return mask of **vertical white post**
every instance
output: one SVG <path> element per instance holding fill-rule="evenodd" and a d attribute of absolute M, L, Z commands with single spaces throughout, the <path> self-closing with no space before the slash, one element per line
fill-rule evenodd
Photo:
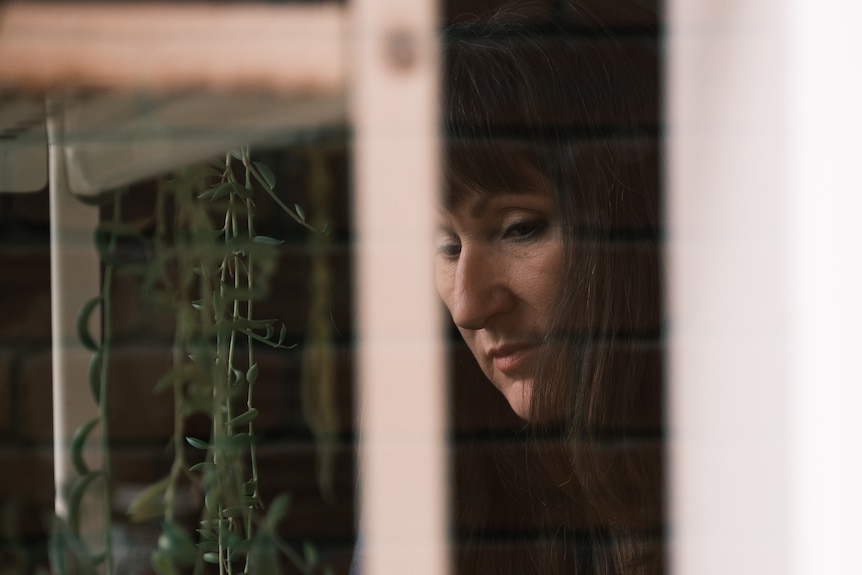
<path fill-rule="evenodd" d="M 90 299 L 100 293 L 100 263 L 92 236 L 100 218 L 98 210 L 75 199 L 67 187 L 61 111 L 58 106 L 48 105 L 49 178 L 51 243 L 52 366 L 55 497 L 55 511 L 59 517 L 65 518 L 67 513 L 66 492 L 74 476 L 69 455 L 69 441 L 79 426 L 97 415 L 97 408 L 89 388 L 87 377 L 89 361 L 92 355 L 78 339 L 76 329 L 77 317 L 83 305 Z M 91 318 L 90 333 L 98 338 L 100 310 L 96 310 Z M 90 453 L 88 462 L 95 469 L 100 455 L 95 451 Z M 96 441 L 101 434 L 96 429 L 90 436 Z"/>
<path fill-rule="evenodd" d="M 862 225 L 862 189 L 858 176 L 858 136 L 862 130 L 862 84 L 856 60 L 862 51 L 862 36 L 854 29 L 862 10 L 838 1 L 672 0 L 669 5 L 668 127 L 669 317 L 670 322 L 671 566 L 675 575 L 794 573 L 807 575 L 857 572 L 862 500 L 858 446 L 862 431 L 862 372 L 856 359 L 862 344 Z"/>
<path fill-rule="evenodd" d="M 376 575 L 392 574 L 439 575 L 446 572 L 447 475 L 445 471 L 444 420 L 445 392 L 439 304 L 434 287 L 432 260 L 433 219 L 436 212 L 438 188 L 438 53 L 435 2 L 428 0 L 358 0 L 352 3 L 351 67 L 351 109 L 355 135 L 355 196 L 357 239 L 359 362 L 360 457 L 362 494 L 363 572 Z"/>
<path fill-rule="evenodd" d="M 788 456 L 789 437 L 788 290 L 786 230 L 788 175 L 784 142 L 787 103 L 782 1 L 778 0 L 672 0 L 669 6 L 668 127 L 668 171 L 670 440 L 671 468 L 669 475 L 672 574 L 751 575 L 790 573 L 789 524 L 790 466 Z"/>
<path fill-rule="evenodd" d="M 797 574 L 811 575 L 823 573 L 859 573 L 859 543 L 862 538 L 862 448 L 862 365 L 859 360 L 862 350 L 862 182 L 859 175 L 862 126 L 862 71 L 858 62 L 862 49 L 862 35 L 858 29 L 862 11 L 858 4 L 831 0 L 795 0 L 788 3 L 790 79 L 785 89 L 790 102 L 788 205 L 790 269 L 789 288 L 793 316 L 790 360 L 793 376 L 787 391 L 792 394 L 793 520 L 792 554 Z"/>

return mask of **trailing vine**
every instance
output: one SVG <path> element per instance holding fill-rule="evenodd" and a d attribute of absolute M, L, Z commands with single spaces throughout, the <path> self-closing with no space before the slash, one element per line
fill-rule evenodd
<path fill-rule="evenodd" d="M 108 420 L 108 369 L 111 338 L 111 281 L 121 265 L 124 273 L 137 274 L 148 297 L 167 306 L 175 319 L 170 369 L 155 385 L 155 392 L 172 393 L 174 410 L 171 444 L 173 459 L 168 474 L 139 493 L 128 509 L 132 521 L 162 520 L 162 527 L 151 566 L 161 575 L 207 572 L 210 564 L 222 575 L 278 573 L 278 555 L 283 555 L 304 575 L 330 572 L 319 564 L 315 548 L 306 544 L 301 554 L 280 539 L 276 528 L 290 506 L 287 495 L 276 497 L 265 511 L 261 492 L 254 425 L 259 413 L 254 401 L 254 388 L 260 374 L 254 347 L 289 348 L 286 327 L 276 319 L 257 319 L 253 303 L 266 295 L 269 279 L 275 269 L 279 240 L 255 233 L 253 194 L 265 193 L 299 224 L 319 235 L 328 233 L 325 225 L 319 230 L 307 223 L 304 211 L 297 204 L 292 210 L 275 194 L 275 176 L 267 166 L 253 160 L 246 146 L 204 166 L 187 169 L 162 182 L 157 192 L 151 238 L 121 219 L 121 192 L 113 194 L 113 219 L 100 225 L 96 235 L 105 266 L 102 293 L 86 303 L 79 316 L 78 331 L 82 343 L 93 352 L 89 381 L 99 408 L 99 416 L 83 425 L 72 440 L 72 461 L 78 476 L 70 491 L 69 523 L 57 523 L 52 542 L 52 570 L 64 574 L 71 557 L 75 573 L 91 573 L 100 562 L 106 575 L 115 573 L 111 539 L 110 470 Z M 91 554 L 79 540 L 80 500 L 96 483 L 101 478 L 105 539 L 102 553 Z M 177 511 L 180 494 L 201 493 L 202 513 L 194 535 Z M 119 240 L 142 242 L 152 257 L 146 265 L 122 263 L 116 255 Z M 83 458 L 83 445 L 97 427 L 101 431 L 103 459 L 100 470 L 89 470 Z M 196 413 L 204 413 L 211 422 L 209 437 L 191 437 L 186 431 L 186 419 Z M 100 308 L 104 321 L 100 344 L 88 332 L 89 317 Z"/>
<path fill-rule="evenodd" d="M 109 482 L 111 475 L 111 462 L 109 446 L 109 436 L 108 369 L 112 337 L 111 312 L 111 301 L 118 237 L 127 231 L 121 222 L 121 209 L 122 189 L 113 193 L 112 219 L 109 223 L 100 225 L 96 232 L 96 243 L 105 266 L 100 295 L 94 297 L 84 304 L 78 315 L 76 327 L 80 343 L 92 353 L 88 375 L 89 388 L 98 408 L 97 416 L 84 424 L 74 433 L 70 441 L 70 459 L 77 476 L 71 485 L 68 495 L 68 515 L 66 521 L 56 519 L 50 545 L 52 570 L 56 573 L 66 574 L 69 559 L 76 566 L 74 572 L 88 572 L 103 561 L 105 575 L 113 575 L 114 569 L 112 541 L 110 532 L 111 510 Z M 102 485 L 101 502 L 104 513 L 103 551 L 95 555 L 88 554 L 80 541 L 81 509 L 85 494 L 98 480 Z M 88 438 L 97 427 L 101 433 L 101 464 L 99 469 L 90 469 L 84 458 L 83 451 Z M 89 331 L 90 317 L 100 307 L 103 314 L 102 335 L 98 343 Z"/>

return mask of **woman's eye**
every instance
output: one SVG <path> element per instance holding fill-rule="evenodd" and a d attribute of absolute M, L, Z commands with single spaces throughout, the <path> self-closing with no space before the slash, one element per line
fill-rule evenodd
<path fill-rule="evenodd" d="M 506 228 L 503 235 L 504 238 L 519 240 L 531 238 L 539 234 L 545 226 L 545 223 L 540 221 L 525 221 L 513 223 Z"/>
<path fill-rule="evenodd" d="M 448 257 L 454 257 L 459 255 L 461 250 L 461 246 L 457 244 L 453 244 L 451 245 L 447 245 L 442 247 L 442 253 Z"/>
<path fill-rule="evenodd" d="M 448 259 L 452 259 L 456 258 L 460 255 L 461 247 L 460 243 L 456 241 L 446 241 L 448 242 L 441 243 L 438 247 L 438 253 L 447 258 Z"/>
<path fill-rule="evenodd" d="M 441 226 L 437 231 L 435 241 L 437 254 L 447 259 L 457 258 L 460 254 L 461 250 L 461 241 L 460 236 L 456 233 L 448 226 Z"/>

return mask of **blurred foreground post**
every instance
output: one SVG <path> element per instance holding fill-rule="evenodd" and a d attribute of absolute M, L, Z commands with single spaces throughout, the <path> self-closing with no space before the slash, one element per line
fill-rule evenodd
<path fill-rule="evenodd" d="M 361 423 L 360 469 L 362 489 L 363 573 L 378 575 L 410 573 L 416 575 L 441 575 L 446 572 L 447 475 L 445 471 L 444 419 L 445 391 L 440 319 L 432 266 L 433 223 L 440 179 L 438 173 L 438 53 L 435 6 L 432 0 L 358 0 L 352 4 L 352 62 L 351 109 L 355 131 L 356 225 L 358 233 L 359 404 Z"/>
<path fill-rule="evenodd" d="M 862 38 L 856 29 L 862 9 L 838 0 L 810 1 L 672 0 L 669 5 L 668 127 L 669 321 L 670 333 L 671 565 L 674 575 L 858 573 L 857 543 L 862 538 L 859 441 L 862 436 L 862 374 L 857 357 L 862 346 L 862 258 L 858 255 L 862 241 L 862 193 L 858 173 L 858 135 L 862 129 L 862 86 L 858 64 Z"/>

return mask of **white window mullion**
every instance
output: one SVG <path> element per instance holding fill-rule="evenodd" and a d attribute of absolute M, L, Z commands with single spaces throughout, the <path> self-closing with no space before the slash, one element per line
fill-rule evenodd
<path fill-rule="evenodd" d="M 784 10 L 781 0 L 672 0 L 668 6 L 667 139 L 668 160 L 667 197 L 668 234 L 669 418 L 670 568 L 674 575 L 755 575 L 790 572 L 789 537 L 790 458 L 788 450 L 789 406 L 787 245 L 785 241 L 788 173 L 784 137 L 786 117 Z"/>
<path fill-rule="evenodd" d="M 350 86 L 352 119 L 355 132 L 355 193 L 358 285 L 359 389 L 358 407 L 361 421 L 360 461 L 362 494 L 363 572 L 379 575 L 404 573 L 438 575 L 446 573 L 447 476 L 445 470 L 444 417 L 445 398 L 444 365 L 440 342 L 441 324 L 432 268 L 433 221 L 439 185 L 438 114 L 438 60 L 435 2 L 428 0 L 358 0 L 351 5 L 352 81 Z"/>
<path fill-rule="evenodd" d="M 862 129 L 862 86 L 858 65 L 862 36 L 855 31 L 861 9 L 845 2 L 757 0 L 671 0 L 668 12 L 668 254 L 671 553 L 672 573 L 681 574 L 846 573 L 858 571 L 857 543 L 862 537 L 858 445 L 862 432 L 862 374 L 857 357 L 862 346 L 862 262 L 860 258 L 862 197 L 858 174 L 858 139 Z"/>
<path fill-rule="evenodd" d="M 789 101 L 790 131 L 788 203 L 791 307 L 793 314 L 791 359 L 794 375 L 788 393 L 792 393 L 793 438 L 793 537 L 791 546 L 797 575 L 858 572 L 858 547 L 862 534 L 862 492 L 859 487 L 862 470 L 859 443 L 862 438 L 862 369 L 859 358 L 862 347 L 862 224 L 862 188 L 858 173 L 862 127 L 862 81 L 857 60 L 862 52 L 862 36 L 856 30 L 862 11 L 857 4 L 831 0 L 796 0 L 788 4 Z"/>

